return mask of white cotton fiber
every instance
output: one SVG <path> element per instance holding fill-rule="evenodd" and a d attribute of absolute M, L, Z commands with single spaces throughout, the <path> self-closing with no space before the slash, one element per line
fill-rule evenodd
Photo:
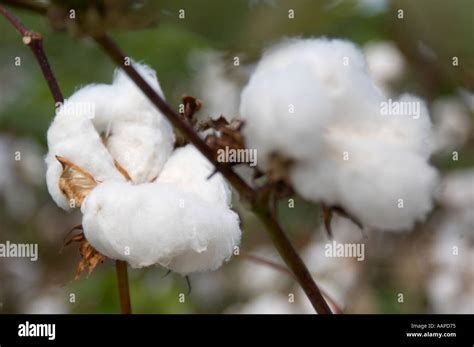
<path fill-rule="evenodd" d="M 241 95 L 240 114 L 245 121 L 244 134 L 247 146 L 258 150 L 259 166 L 265 171 L 269 154 L 277 152 L 292 160 L 293 165 L 290 169 L 290 180 L 297 193 L 309 200 L 342 207 L 368 227 L 389 230 L 411 229 L 415 222 L 423 219 L 433 206 L 433 198 L 438 181 L 437 172 L 426 162 L 433 150 L 431 122 L 425 103 L 412 95 L 404 95 L 397 100 L 386 99 L 368 75 L 363 55 L 353 44 L 340 40 L 308 39 L 286 41 L 265 53 Z M 410 106 L 398 114 L 392 104 Z"/>
<path fill-rule="evenodd" d="M 172 184 L 156 183 L 133 185 L 122 182 L 105 182 L 96 187 L 85 200 L 82 207 L 84 232 L 89 242 L 101 253 L 112 259 L 126 260 L 132 267 L 143 267 L 157 263 L 173 271 L 183 274 L 200 271 L 214 270 L 232 255 L 233 249 L 240 241 L 240 232 L 238 216 L 234 212 L 220 204 L 207 202 L 196 194 L 187 192 Z"/>
<path fill-rule="evenodd" d="M 211 203 L 217 203 L 225 207 L 229 207 L 231 203 L 231 191 L 221 174 L 217 173 L 213 175 L 214 167 L 192 144 L 176 149 L 165 165 L 157 180 L 158 183 L 170 183 L 175 185 L 181 189 L 196 194 L 204 200 Z"/>
<path fill-rule="evenodd" d="M 379 87 L 386 91 L 390 91 L 390 83 L 391 83 L 401 78 L 405 69 L 405 61 L 403 55 L 396 46 L 396 45 L 389 41 L 377 41 L 373 42 L 370 42 L 364 46 L 364 52 L 366 57 L 369 73 Z"/>
<path fill-rule="evenodd" d="M 170 155 L 174 144 L 174 136 L 171 126 L 126 75 L 121 70 L 117 70 L 112 85 L 101 84 L 85 86 L 73 95 L 59 108 L 56 116 L 48 131 L 48 142 L 49 152 L 46 159 L 48 188 L 55 201 L 61 208 L 69 209 L 66 199 L 59 190 L 58 183 L 62 168 L 55 156 L 62 156 L 92 174 L 96 180 L 123 180 L 123 176 L 117 171 L 114 164 L 114 159 L 127 171 L 134 183 L 148 182 L 156 178 Z M 162 97 L 163 95 L 154 71 L 143 65 L 135 64 L 134 66 Z"/>
<path fill-rule="evenodd" d="M 379 104 L 383 99 L 367 75 L 363 57 L 353 44 L 345 41 L 321 39 L 317 40 L 289 40 L 269 50 L 263 57 L 242 93 L 240 111 L 241 116 L 248 121 L 244 129 L 248 147 L 257 148 L 259 152 L 259 161 L 264 167 L 269 153 L 276 151 L 297 159 L 317 156 L 321 151 L 321 138 L 314 135 L 322 133 L 327 123 L 332 120 L 336 121 L 349 112 L 362 121 L 373 114 L 374 105 L 379 109 Z"/>
<path fill-rule="evenodd" d="M 231 203 L 231 192 L 223 177 L 219 173 L 210 177 L 214 169 L 213 165 L 191 145 L 173 151 L 174 134 L 170 125 L 126 75 L 120 71 L 116 71 L 112 85 L 92 85 L 84 87 L 71 96 L 59 110 L 48 131 L 47 182 L 50 193 L 60 208 L 69 209 L 68 198 L 58 189 L 62 168 L 55 156 L 61 156 L 91 174 L 97 183 L 82 202 L 81 209 L 83 216 L 82 224 L 86 238 L 97 251 L 109 258 L 127 261 L 132 267 L 141 267 L 159 264 L 169 269 L 182 274 L 216 269 L 231 256 L 235 246 L 239 244 L 241 235 L 238 215 L 229 208 Z M 137 69 L 159 94 L 163 96 L 154 71 L 145 66 L 135 65 Z M 130 177 L 130 182 L 121 169 L 125 170 Z"/>
<path fill-rule="evenodd" d="M 49 192 L 57 204 L 62 208 L 68 210 L 69 204 L 66 197 L 59 189 L 59 178 L 62 172 L 62 166 L 56 158 L 56 156 L 61 156 L 65 158 L 89 172 L 98 181 L 102 181 L 107 179 L 122 180 L 122 176 L 115 168 L 112 157 L 102 143 L 99 135 L 88 118 L 79 116 L 58 114 L 54 120 L 48 131 L 48 145 L 49 151 L 46 157 L 47 170 L 46 177 Z"/>

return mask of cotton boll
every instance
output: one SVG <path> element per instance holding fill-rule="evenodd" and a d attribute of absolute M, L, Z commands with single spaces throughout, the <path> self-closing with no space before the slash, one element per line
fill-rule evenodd
<path fill-rule="evenodd" d="M 107 147 L 113 156 L 128 173 L 134 183 L 143 183 L 155 178 L 171 153 L 175 138 L 171 125 L 126 74 L 122 70 L 116 69 L 112 85 L 93 85 L 79 90 L 71 99 L 76 102 L 93 103 L 95 110 L 92 121 L 98 133 L 104 135 L 107 139 Z M 147 66 L 134 63 L 133 65 L 139 73 L 163 99 L 164 96 L 154 71 Z"/>
<path fill-rule="evenodd" d="M 268 50 L 259 63 L 248 84 L 242 92 L 240 112 L 242 117 L 246 122 L 243 132 L 249 147 L 257 148 L 259 152 L 259 162 L 264 169 L 267 155 L 275 150 L 294 159 L 318 157 L 321 150 L 321 134 L 329 122 L 347 118 L 349 113 L 355 122 L 363 122 L 376 118 L 380 103 L 384 99 L 367 75 L 363 57 L 353 44 L 339 40 L 313 39 L 310 40 L 290 40 Z"/>
<path fill-rule="evenodd" d="M 197 116 L 203 115 L 212 119 L 216 119 L 222 116 L 230 122 L 237 114 L 239 105 L 240 89 L 236 81 L 231 78 L 227 72 L 226 63 L 222 54 L 212 51 L 205 51 L 203 52 L 193 53 L 190 58 L 191 64 L 196 73 L 196 77 L 193 84 L 199 99 L 203 100 L 203 108 Z M 233 66 L 228 62 L 228 67 L 230 70 Z M 242 72 L 242 66 L 237 71 Z"/>
<path fill-rule="evenodd" d="M 421 220 L 432 207 L 433 193 L 438 183 L 438 177 L 435 170 L 427 164 L 423 158 L 410 152 L 401 151 L 395 147 L 387 145 L 381 142 L 362 138 L 350 137 L 349 133 L 345 132 L 337 135 L 332 134 L 331 145 L 327 153 L 328 158 L 324 161 L 324 165 L 312 164 L 308 166 L 296 165 L 291 172 L 291 177 L 294 187 L 299 194 L 307 199 L 314 201 L 322 201 L 329 205 L 339 205 L 360 220 L 364 226 L 388 230 L 401 230 L 411 228 L 417 220 Z"/>
<path fill-rule="evenodd" d="M 174 135 L 170 124 L 158 110 L 147 100 L 145 96 L 122 71 L 116 71 L 112 85 L 101 84 L 86 86 L 75 93 L 59 108 L 56 116 L 48 131 L 48 144 L 49 152 L 46 158 L 48 189 L 56 202 L 61 208 L 69 209 L 68 201 L 59 188 L 58 182 L 63 169 L 55 156 L 61 156 L 87 171 L 99 182 L 107 180 L 125 180 L 114 164 L 115 160 L 128 173 L 134 183 L 148 182 L 156 178 L 170 155 L 174 144 Z M 133 64 L 139 72 L 162 97 L 163 95 L 154 71 L 145 65 Z"/>
<path fill-rule="evenodd" d="M 270 68 L 271 69 L 276 68 L 283 69 L 290 63 L 294 62 L 295 59 L 303 63 L 308 63 L 312 65 L 312 70 L 323 76 L 328 76 L 340 68 L 343 63 L 343 58 L 348 58 L 346 61 L 356 70 L 360 72 L 366 71 L 366 65 L 365 60 L 361 52 L 355 45 L 348 41 L 335 39 L 318 38 L 320 39 L 292 39 L 286 40 L 268 49 L 260 61 L 258 69 Z"/>
<path fill-rule="evenodd" d="M 315 39 L 307 39 L 303 40 L 288 40 L 269 49 L 259 63 L 249 83 L 254 79 L 258 80 L 279 71 L 287 76 L 291 76 L 291 71 L 285 71 L 292 66 L 304 67 L 307 74 L 312 78 L 312 82 L 320 85 L 335 106 L 348 107 L 359 107 L 373 100 L 377 100 L 381 95 L 367 74 L 366 64 L 363 56 L 358 48 L 348 41 L 341 40 Z M 299 90 L 309 89 L 313 86 L 306 84 L 298 85 L 288 83 L 288 89 L 295 88 Z M 339 106 L 335 101 L 342 101 Z"/>
<path fill-rule="evenodd" d="M 390 91 L 389 84 L 395 81 L 401 77 L 405 69 L 405 60 L 398 48 L 391 42 L 387 41 L 379 41 L 377 42 L 371 42 L 364 46 L 364 51 L 367 62 L 369 73 L 379 87 L 385 91 Z"/>
<path fill-rule="evenodd" d="M 118 161 L 130 176 L 134 183 L 150 182 L 157 177 L 172 152 L 174 140 L 173 133 L 166 130 L 164 131 L 158 127 L 152 127 L 133 122 L 116 122 L 111 128 L 111 134 L 107 141 L 107 148 L 114 159 Z"/>
<path fill-rule="evenodd" d="M 411 229 L 416 221 L 423 221 L 425 216 L 433 208 L 433 192 L 437 184 L 437 175 L 434 169 L 428 165 L 421 159 L 411 154 L 392 153 L 388 151 L 377 155 L 386 156 L 384 161 L 381 157 L 372 161 L 364 161 L 348 169 L 343 169 L 339 184 L 342 192 L 341 197 L 342 205 L 359 219 L 365 226 L 388 230 L 404 230 Z M 371 175 L 367 175 L 366 170 L 373 170 Z M 403 166 L 407 170 L 399 170 Z"/>
<path fill-rule="evenodd" d="M 182 190 L 196 194 L 206 201 L 228 207 L 231 203 L 231 190 L 221 174 L 217 173 L 213 175 L 214 167 L 192 144 L 176 149 L 167 162 L 156 182 L 159 183 L 167 183 L 175 185 Z"/>
<path fill-rule="evenodd" d="M 465 209 L 472 212 L 472 206 L 474 206 L 474 168 L 469 170 L 455 171 L 449 174 L 444 178 L 443 183 L 444 187 L 441 199 L 441 201 L 448 209 L 457 210 L 463 210 Z"/>
<path fill-rule="evenodd" d="M 146 96 L 133 81 L 122 69 L 117 69 L 114 73 L 113 81 L 113 85 L 122 87 L 127 90 L 133 93 L 135 97 L 141 98 L 143 102 L 149 102 Z M 132 65 L 135 69 L 146 82 L 162 97 L 164 97 L 162 90 L 160 85 L 155 71 L 147 65 L 134 62 L 132 62 Z"/>
<path fill-rule="evenodd" d="M 113 181 L 102 183 L 91 192 L 82 205 L 84 233 L 91 245 L 109 258 L 127 261 L 133 267 L 143 267 L 157 263 L 173 271 L 183 274 L 200 271 L 215 270 L 232 255 L 233 249 L 240 241 L 240 231 L 238 217 L 234 212 L 219 204 L 207 202 L 195 194 L 186 192 L 171 184 L 157 183 L 134 185 Z"/>
<path fill-rule="evenodd" d="M 396 115 L 395 114 L 381 115 L 381 117 L 378 131 L 374 131 L 374 137 L 386 142 L 392 143 L 411 151 L 413 151 L 421 155 L 425 158 L 429 158 L 433 151 L 434 147 L 434 140 L 432 130 L 432 125 L 428 110 L 425 102 L 416 96 L 404 94 L 396 101 L 400 105 L 408 105 L 404 106 L 409 113 Z"/>
<path fill-rule="evenodd" d="M 317 141 L 314 137 L 314 133 L 320 132 L 326 120 L 331 114 L 331 108 L 324 98 L 325 93 L 322 87 L 311 78 L 303 66 L 293 65 L 286 70 L 270 72 L 270 74 L 253 77 L 243 92 L 240 112 L 243 118 L 248 121 L 243 129 L 248 148 L 257 148 L 259 156 L 259 163 L 265 167 L 267 156 L 273 152 L 279 152 L 295 158 L 304 158 L 317 153 L 319 147 Z M 312 142 L 316 142 L 314 146 L 307 146 L 310 138 Z"/>
<path fill-rule="evenodd" d="M 58 114 L 55 118 L 49 129 L 47 134 L 49 151 L 45 159 L 47 167 L 46 177 L 48 190 L 56 203 L 62 208 L 66 210 L 70 209 L 68 201 L 65 195 L 59 190 L 59 179 L 63 169 L 56 156 L 61 156 L 72 162 L 90 173 L 96 180 L 101 181 L 110 179 L 117 180 L 124 180 L 123 176 L 116 169 L 110 154 L 104 146 L 99 135 L 88 118 L 79 116 L 65 114 Z"/>
<path fill-rule="evenodd" d="M 468 139 L 471 132 L 472 126 L 467 109 L 457 98 L 442 98 L 435 100 L 432 107 L 434 127 L 436 151 L 444 153 L 462 147 Z"/>
<path fill-rule="evenodd" d="M 426 162 L 433 149 L 431 122 L 425 103 L 412 95 L 404 95 L 393 102 L 398 109 L 392 110 L 392 101 L 386 99 L 368 76 L 363 56 L 353 44 L 339 40 L 291 40 L 272 48 L 263 56 L 242 95 L 240 112 L 246 122 L 243 131 L 248 147 L 257 149 L 259 153 L 259 162 L 263 169 L 267 168 L 266 156 L 276 151 L 290 160 L 289 178 L 296 192 L 308 200 L 342 207 L 366 226 L 386 230 L 401 230 L 411 228 L 416 221 L 423 220 L 433 204 L 434 191 L 438 181 L 436 171 Z M 289 114 L 285 106 L 294 105 L 294 114 Z"/>

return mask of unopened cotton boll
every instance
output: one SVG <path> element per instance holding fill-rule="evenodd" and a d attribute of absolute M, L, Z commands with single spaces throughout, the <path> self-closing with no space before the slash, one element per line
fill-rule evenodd
<path fill-rule="evenodd" d="M 116 70 L 112 85 L 102 84 L 85 86 L 72 95 L 58 110 L 55 118 L 48 131 L 47 180 L 49 192 L 58 205 L 65 209 L 69 208 L 66 198 L 59 189 L 58 182 L 62 169 L 55 156 L 61 156 L 90 173 L 99 182 L 107 180 L 125 180 L 116 167 L 114 161 L 126 170 L 134 183 L 145 183 L 156 178 L 173 150 L 174 136 L 171 125 L 129 78 L 120 70 Z M 154 71 L 145 65 L 133 64 L 137 70 L 162 97 L 163 95 Z"/>
<path fill-rule="evenodd" d="M 183 274 L 217 269 L 224 261 L 231 257 L 234 247 L 240 243 L 240 230 L 238 215 L 221 204 L 211 203 L 202 199 L 199 195 L 185 191 L 172 184 L 156 183 L 133 185 L 128 183 L 111 181 L 103 183 L 96 187 L 85 200 L 81 208 L 83 215 L 83 228 L 87 239 L 96 250 L 110 258 L 127 261 L 132 267 L 142 267 L 152 265 L 157 263 L 173 271 Z"/>
<path fill-rule="evenodd" d="M 340 40 L 310 39 L 287 41 L 269 50 L 263 57 L 242 93 L 240 111 L 245 123 L 243 131 L 248 147 L 258 149 L 260 168 L 267 169 L 269 155 L 276 152 L 291 160 L 289 179 L 297 193 L 309 200 L 342 207 L 368 227 L 389 230 L 411 229 L 416 221 L 421 221 L 431 209 L 439 176 L 427 161 L 433 150 L 432 125 L 425 102 L 414 96 L 404 95 L 394 101 L 385 98 L 369 77 L 362 54 L 353 44 Z M 289 112 L 288 105 L 293 106 L 293 112 Z"/>

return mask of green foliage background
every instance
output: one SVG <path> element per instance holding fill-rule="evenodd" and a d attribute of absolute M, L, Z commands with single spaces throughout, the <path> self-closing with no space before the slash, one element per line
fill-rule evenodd
<path fill-rule="evenodd" d="M 157 25 L 146 29 L 113 31 L 113 36 L 129 56 L 150 65 L 156 70 L 168 101 L 177 108 L 181 95 L 186 94 L 195 72 L 189 65 L 190 54 L 198 50 L 214 49 L 224 52 L 232 69 L 232 56 L 239 56 L 243 64 L 254 63 L 265 48 L 284 37 L 297 36 L 322 36 L 347 38 L 361 44 L 374 40 L 393 40 L 401 48 L 409 63 L 407 78 L 397 88 L 422 95 L 429 100 L 454 93 L 458 88 L 472 89 L 474 82 L 474 2 L 470 0 L 403 0 L 385 1 L 261 0 L 202 0 L 152 1 L 152 10 L 143 15 L 142 21 L 157 20 Z M 40 243 L 41 283 L 35 290 L 39 293 L 46 284 L 60 287 L 66 301 L 71 293 L 76 293 L 76 301 L 71 308 L 71 312 L 118 312 L 118 304 L 114 270 L 111 262 L 101 266 L 88 278 L 72 282 L 78 258 L 74 247 L 59 253 L 65 232 L 80 220 L 77 214 L 67 215 L 58 210 L 56 222 L 37 223 L 35 214 L 30 219 L 19 222 L 9 216 L 0 199 L 0 241 L 36 242 Z M 39 142 L 46 154 L 46 131 L 54 115 L 54 105 L 50 93 L 33 56 L 10 25 L 0 17 L 0 101 L 0 132 L 33 139 Z M 28 12 L 14 10 L 15 14 L 31 29 L 43 35 L 45 49 L 55 74 L 66 97 L 85 84 L 111 81 L 114 65 L 89 38 L 72 38 L 68 33 L 53 31 L 46 19 Z M 220 269 L 230 288 L 211 303 L 196 301 L 192 294 L 183 305 L 177 301 L 178 293 L 187 291 L 185 279 L 173 274 L 161 279 L 166 270 L 156 268 L 130 271 L 134 312 L 154 313 L 220 312 L 230 303 L 243 298 L 231 288 L 238 285 L 234 272 L 238 259 Z M 404 306 L 394 304 L 392 298 L 397 291 L 401 280 L 392 270 L 381 272 L 375 264 L 369 280 L 376 303 L 375 312 L 423 312 L 427 310 L 425 298 L 419 288 L 411 286 L 413 301 Z M 297 201 L 295 210 L 281 209 L 283 221 L 298 245 L 303 245 L 311 233 L 318 232 L 319 216 L 318 207 Z M 459 162 L 454 162 L 444 157 L 435 157 L 435 162 L 444 171 L 473 166 L 474 162 L 473 145 L 461 149 Z M 269 242 L 252 216 L 245 215 L 244 248 Z M 17 312 L 21 310 L 14 298 L 22 296 L 21 288 L 16 294 L 4 291 L 0 280 L 1 312 Z M 416 52 L 417 42 L 422 42 L 436 52 L 439 60 L 429 67 Z M 55 208 L 44 186 L 35 190 L 40 207 Z M 400 246 L 413 240 L 412 235 L 396 239 Z M 460 58 L 460 67 L 452 67 L 451 60 L 454 55 Z M 186 20 L 178 19 L 178 11 L 181 7 L 186 10 Z M 295 10 L 296 20 L 288 20 L 287 13 L 290 8 Z M 57 236 L 43 239 L 43 228 L 53 228 L 47 232 Z M 397 266 L 391 258 L 383 263 L 389 268 Z M 397 11 L 404 8 L 404 20 L 397 19 Z M 15 57 L 21 57 L 21 66 L 14 66 Z M 432 83 L 433 71 L 437 74 L 436 83 Z M 403 285 L 409 285 L 413 278 L 408 277 Z M 372 8 L 366 3 L 376 3 Z"/>

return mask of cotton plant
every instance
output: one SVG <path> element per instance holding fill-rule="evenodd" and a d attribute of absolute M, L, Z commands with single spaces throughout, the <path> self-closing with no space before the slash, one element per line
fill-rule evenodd
<path fill-rule="evenodd" d="M 363 54 L 354 44 L 343 40 L 317 39 L 289 39 L 268 49 L 260 60 L 241 96 L 240 114 L 245 123 L 243 133 L 248 147 L 257 149 L 259 156 L 259 168 L 263 171 L 274 171 L 274 178 L 288 182 L 299 195 L 308 200 L 337 208 L 367 228 L 395 231 L 412 229 L 416 222 L 423 221 L 433 206 L 438 184 L 438 174 L 434 167 L 429 164 L 429 158 L 433 150 L 432 127 L 427 108 L 424 102 L 416 96 L 405 94 L 396 100 L 388 99 L 376 86 L 369 75 Z M 403 114 L 402 107 L 412 107 Z"/>
<path fill-rule="evenodd" d="M 83 87 L 76 92 L 60 106 L 47 134 L 49 151 L 46 157 L 48 190 L 58 206 L 66 210 L 80 208 L 82 215 L 82 245 L 83 261 L 78 272 L 88 265 L 90 270 L 106 258 L 125 261 L 135 268 L 158 265 L 184 275 L 194 272 L 214 270 L 232 256 L 234 250 L 239 244 L 241 234 L 238 215 L 231 210 L 231 191 L 221 174 L 212 175 L 213 165 L 191 145 L 174 149 L 175 137 L 171 125 L 122 71 L 118 70 L 115 74 L 112 84 L 95 84 Z M 144 65 L 134 65 L 156 92 L 163 96 L 155 71 Z"/>
<path fill-rule="evenodd" d="M 424 220 L 433 206 L 438 184 L 438 173 L 428 162 L 434 147 L 430 118 L 425 103 L 416 96 L 405 94 L 394 100 L 384 95 L 368 72 L 364 56 L 355 45 L 347 41 L 323 39 L 288 39 L 268 49 L 256 66 L 241 94 L 239 113 L 240 119 L 228 121 L 225 116 L 199 122 L 193 118 L 203 103 L 196 99 L 184 96 L 183 119 L 213 154 L 198 151 L 188 138 L 179 138 L 166 118 L 121 69 L 115 72 L 112 84 L 96 84 L 82 87 L 60 106 L 48 131 L 47 178 L 48 189 L 56 204 L 66 210 L 81 208 L 83 233 L 72 239 L 80 242 L 80 250 L 83 257 L 78 269 L 78 274 L 88 266 L 90 270 L 107 258 L 124 261 L 136 268 L 158 265 L 183 275 L 217 269 L 238 250 L 241 234 L 239 217 L 231 208 L 231 191 L 224 177 L 234 165 L 243 165 L 245 161 L 231 164 L 226 170 L 219 166 L 219 158 L 211 164 L 210 157 L 224 148 L 239 151 L 254 150 L 258 151 L 258 168 L 250 167 L 256 177 L 266 176 L 263 186 L 255 179 L 249 188 L 257 199 L 249 201 L 257 215 L 269 200 L 295 193 L 306 200 L 323 205 L 326 228 L 333 212 L 339 213 L 365 228 L 393 231 L 407 230 Z M 163 94 L 155 72 L 147 66 L 134 63 L 133 67 L 161 99 Z M 409 113 L 396 105 L 410 105 Z M 313 252 L 322 252 L 322 247 L 314 246 Z M 263 220 L 276 217 L 265 214 Z"/>

